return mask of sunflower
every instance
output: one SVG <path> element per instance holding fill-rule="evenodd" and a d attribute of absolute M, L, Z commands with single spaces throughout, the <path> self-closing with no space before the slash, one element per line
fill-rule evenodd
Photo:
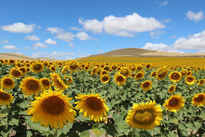
<path fill-rule="evenodd" d="M 64 91 L 67 87 L 64 82 L 61 78 L 57 73 L 52 73 L 54 74 L 50 74 L 51 80 L 52 78 L 53 86 L 54 86 L 56 90 Z"/>
<path fill-rule="evenodd" d="M 113 71 L 117 69 L 117 67 L 114 63 L 111 67 Z"/>
<path fill-rule="evenodd" d="M 104 83 L 108 83 L 110 80 L 110 76 L 108 75 L 102 75 L 100 78 L 101 82 Z"/>
<path fill-rule="evenodd" d="M 8 64 L 12 65 L 13 63 L 14 65 L 15 60 L 13 59 L 9 59 L 8 62 Z"/>
<path fill-rule="evenodd" d="M 149 68 L 150 70 L 152 66 L 150 65 L 152 64 L 146 64 L 145 68 L 149 70 Z"/>
<path fill-rule="evenodd" d="M 73 62 L 70 63 L 68 67 L 69 67 L 69 69 L 73 72 L 77 69 L 79 68 L 78 62 L 73 61 Z"/>
<path fill-rule="evenodd" d="M 13 96 L 10 94 L 0 89 L 0 105 L 4 104 L 2 105 L 8 105 L 13 102 Z"/>
<path fill-rule="evenodd" d="M 51 81 L 47 78 L 41 78 L 40 81 L 42 88 L 43 89 L 49 89 L 51 85 L 50 82 Z"/>
<path fill-rule="evenodd" d="M 167 110 L 174 112 L 175 112 L 179 111 L 182 107 L 183 108 L 185 101 L 181 95 L 172 95 L 168 100 L 167 99 L 163 105 L 166 109 Z"/>
<path fill-rule="evenodd" d="M 73 78 L 70 76 L 64 76 L 64 77 L 66 80 L 66 84 L 69 84 L 73 82 Z"/>
<path fill-rule="evenodd" d="M 185 69 L 183 69 L 179 72 L 183 75 L 181 76 L 186 76 L 188 73 L 189 72 Z"/>
<path fill-rule="evenodd" d="M 20 70 L 22 74 L 26 74 L 27 70 L 26 71 L 26 67 L 20 67 L 19 70 Z"/>
<path fill-rule="evenodd" d="M 141 71 L 137 73 L 136 72 L 135 79 L 136 80 L 143 79 L 144 75 L 145 74 Z"/>
<path fill-rule="evenodd" d="M 203 86 L 205 82 L 205 79 L 200 79 L 198 83 L 199 86 Z"/>
<path fill-rule="evenodd" d="M 174 91 L 175 93 L 176 87 L 175 85 L 171 85 L 168 90 L 169 93 L 173 94 Z"/>
<path fill-rule="evenodd" d="M 44 64 L 39 62 L 34 62 L 36 63 L 31 64 L 31 70 L 36 73 L 38 73 L 42 71 L 43 71 L 44 67 Z"/>
<path fill-rule="evenodd" d="M 7 90 L 12 89 L 16 86 L 15 85 L 14 79 L 8 76 L 6 76 L 2 78 L 1 81 L 1 88 L 3 88 Z"/>
<path fill-rule="evenodd" d="M 22 80 L 20 84 L 20 88 L 22 89 L 21 91 L 27 95 L 31 95 L 40 93 L 41 89 L 41 84 L 39 80 L 32 77 L 27 77 L 23 79 Z"/>
<path fill-rule="evenodd" d="M 151 89 L 152 87 L 152 82 L 149 80 L 145 80 L 147 81 L 142 82 L 141 86 L 142 90 L 147 91 Z"/>
<path fill-rule="evenodd" d="M 192 104 L 198 106 L 198 107 L 203 106 L 205 105 L 205 93 L 198 93 L 194 95 L 192 99 Z"/>
<path fill-rule="evenodd" d="M 150 76 L 152 77 L 156 77 L 156 73 L 157 72 L 153 71 Z"/>
<path fill-rule="evenodd" d="M 125 67 L 124 67 L 122 68 L 121 68 L 120 72 L 119 70 L 120 74 L 121 74 L 125 76 L 125 77 L 129 77 L 130 75 L 131 74 L 129 69 Z"/>
<path fill-rule="evenodd" d="M 64 66 L 62 70 L 60 70 L 62 71 L 60 72 L 64 74 L 68 72 L 69 68 L 68 66 Z"/>
<path fill-rule="evenodd" d="M 133 127 L 136 128 L 148 130 L 152 130 L 155 127 L 159 125 L 160 125 L 160 120 L 162 120 L 162 111 L 159 104 L 157 106 L 155 101 L 150 101 L 150 102 L 138 104 L 134 104 L 131 111 L 130 109 L 128 112 L 127 118 L 126 116 L 126 121 L 128 125 Z"/>
<path fill-rule="evenodd" d="M 121 74 L 117 73 L 116 73 L 114 77 L 114 82 L 118 85 L 120 86 L 125 84 L 126 82 L 126 77 Z"/>
<path fill-rule="evenodd" d="M 49 68 L 51 72 L 55 72 L 56 71 L 56 67 L 54 66 L 50 66 Z"/>
<path fill-rule="evenodd" d="M 97 74 L 98 67 L 94 67 L 93 69 L 92 67 L 91 74 L 92 76 Z"/>
<path fill-rule="evenodd" d="M 176 83 L 177 82 L 179 82 L 180 81 L 182 77 L 181 73 L 180 73 L 176 71 L 172 72 L 171 72 L 169 76 L 169 79 Z"/>
<path fill-rule="evenodd" d="M 191 85 L 195 83 L 195 77 L 191 75 L 187 75 L 189 76 L 186 76 L 185 81 L 188 85 Z"/>
<path fill-rule="evenodd" d="M 57 129 L 59 127 L 62 129 L 64 126 L 65 123 L 67 126 L 67 120 L 69 123 L 73 123 L 75 119 L 76 112 L 73 109 L 73 108 L 69 102 L 70 100 L 71 102 L 72 98 L 67 98 L 67 96 L 62 94 L 60 93 L 62 92 L 54 92 L 51 90 L 47 91 L 49 92 L 45 92 L 40 95 L 40 97 L 35 97 L 36 101 L 35 99 L 30 106 L 32 106 L 27 110 L 28 114 L 27 112 L 28 115 L 32 115 L 31 120 L 35 122 L 40 122 L 40 124 L 46 127 L 51 126 L 49 127 Z"/>
<path fill-rule="evenodd" d="M 104 101 L 101 97 L 100 98 L 98 94 L 91 94 L 89 95 L 81 94 L 76 97 L 76 98 L 80 100 L 75 103 L 77 104 L 75 108 L 78 110 L 80 110 L 79 112 L 81 113 L 82 112 L 84 117 L 88 117 L 92 120 L 96 122 L 102 121 L 103 119 L 103 117 L 107 117 L 107 113 L 109 110 L 109 109 L 105 104 L 105 99 Z"/>
<path fill-rule="evenodd" d="M 16 68 L 12 68 L 10 71 L 10 75 L 15 78 L 19 78 L 23 75 L 22 74 L 20 70 Z"/>
<path fill-rule="evenodd" d="M 165 78 L 167 75 L 169 71 L 168 70 L 168 69 L 163 67 L 163 68 L 158 69 L 157 72 L 156 77 L 160 80 L 166 79 Z"/>
<path fill-rule="evenodd" d="M 108 71 L 106 70 L 102 70 L 100 74 L 101 75 L 108 75 Z"/>

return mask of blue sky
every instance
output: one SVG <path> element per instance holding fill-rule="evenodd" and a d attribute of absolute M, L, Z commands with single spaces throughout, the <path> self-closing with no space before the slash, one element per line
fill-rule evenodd
<path fill-rule="evenodd" d="M 175 52 L 185 52 L 190 53 L 201 52 L 205 52 L 205 21 L 204 17 L 205 7 L 205 0 L 118 0 L 86 0 L 15 0 L 0 0 L 0 53 L 19 53 L 27 56 L 36 57 L 52 57 L 60 59 L 70 59 L 106 52 L 117 49 L 124 48 L 141 48 Z"/>

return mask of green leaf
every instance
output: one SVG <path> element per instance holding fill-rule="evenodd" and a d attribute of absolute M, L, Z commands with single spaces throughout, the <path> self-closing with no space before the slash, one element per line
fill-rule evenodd
<path fill-rule="evenodd" d="M 80 133 L 80 137 L 89 137 L 90 135 L 90 134 L 89 130 L 86 130 Z"/>
<path fill-rule="evenodd" d="M 31 137 L 33 135 L 31 131 L 28 130 L 26 136 L 27 137 Z"/>
<path fill-rule="evenodd" d="M 101 129 L 95 128 L 91 130 L 93 131 L 92 132 L 96 135 L 94 136 L 99 137 L 106 134 L 106 130 L 102 128 Z"/>
<path fill-rule="evenodd" d="M 9 125 L 18 125 L 19 123 L 19 119 L 12 118 L 12 119 L 9 123 Z"/>

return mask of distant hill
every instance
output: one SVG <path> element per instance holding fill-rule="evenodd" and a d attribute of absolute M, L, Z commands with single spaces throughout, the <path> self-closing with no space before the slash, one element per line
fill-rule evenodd
<path fill-rule="evenodd" d="M 100 54 L 97 54 L 89 56 L 87 57 L 96 57 L 100 56 L 111 57 L 184 57 L 182 56 L 187 57 L 205 57 L 205 53 L 196 53 L 192 54 L 186 53 L 168 52 L 159 51 L 155 50 L 142 49 L 138 48 L 125 48 L 123 49 L 119 49 L 104 53 Z"/>
<path fill-rule="evenodd" d="M 53 58 L 45 58 L 47 57 L 43 58 L 45 57 L 39 58 L 34 58 L 22 55 L 23 54 L 11 53 L 0 53 L 0 59 L 8 59 L 23 60 L 31 60 L 29 61 L 36 60 L 40 60 L 53 61 L 57 61 L 57 59 Z"/>

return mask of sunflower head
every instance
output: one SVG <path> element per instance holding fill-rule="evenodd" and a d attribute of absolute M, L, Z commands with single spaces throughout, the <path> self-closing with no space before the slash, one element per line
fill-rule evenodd
<path fill-rule="evenodd" d="M 133 127 L 136 128 L 148 130 L 152 130 L 155 127 L 159 125 L 160 125 L 160 121 L 162 120 L 162 111 L 160 107 L 160 105 L 156 105 L 155 101 L 150 101 L 150 102 L 139 104 L 134 104 L 131 111 L 130 109 L 126 118 L 126 121 L 128 125 Z"/>
<path fill-rule="evenodd" d="M 34 62 L 36 63 L 32 63 L 31 66 L 31 70 L 36 73 L 38 73 L 42 71 L 43 71 L 44 67 L 44 64 L 40 62 Z"/>
<path fill-rule="evenodd" d="M 27 70 L 26 67 L 20 67 L 19 70 L 23 73 L 21 74 L 26 74 Z"/>
<path fill-rule="evenodd" d="M 122 69 L 121 67 L 120 74 L 121 74 L 125 76 L 125 77 L 129 77 L 131 73 L 129 69 L 125 67 L 123 67 Z"/>
<path fill-rule="evenodd" d="M 22 80 L 20 84 L 20 87 L 22 92 L 27 95 L 39 94 L 41 90 L 42 86 L 41 88 L 41 84 L 39 80 L 32 77 L 27 77 L 23 79 Z"/>
<path fill-rule="evenodd" d="M 102 70 L 100 74 L 101 75 L 108 75 L 108 71 L 106 70 Z"/>
<path fill-rule="evenodd" d="M 21 71 L 17 68 L 12 68 L 10 71 L 10 75 L 15 78 L 20 78 L 22 75 Z"/>
<path fill-rule="evenodd" d="M 149 70 L 149 68 L 150 70 L 152 66 L 150 65 L 152 64 L 146 64 L 145 68 Z"/>
<path fill-rule="evenodd" d="M 72 71 L 76 71 L 74 70 L 78 69 L 79 65 L 78 62 L 73 61 L 73 63 L 72 61 L 69 65 L 69 69 Z"/>
<path fill-rule="evenodd" d="M 142 82 L 141 86 L 142 90 L 147 91 L 151 89 L 152 87 L 152 82 L 149 80 L 145 80 L 147 81 Z"/>
<path fill-rule="evenodd" d="M 43 89 L 49 89 L 51 85 L 50 82 L 51 81 L 47 78 L 41 78 L 40 81 L 42 88 Z"/>
<path fill-rule="evenodd" d="M 191 75 L 187 75 L 189 76 L 186 76 L 185 81 L 188 85 L 191 85 L 195 83 L 195 77 Z"/>
<path fill-rule="evenodd" d="M 200 79 L 197 84 L 200 86 L 203 86 L 205 82 L 205 79 Z"/>
<path fill-rule="evenodd" d="M 174 112 L 176 112 L 183 108 L 185 101 L 181 95 L 172 95 L 168 100 L 167 99 L 163 105 L 166 109 L 167 110 Z"/>
<path fill-rule="evenodd" d="M 141 71 L 137 73 L 136 72 L 135 79 L 136 80 L 143 79 L 144 75 L 145 74 Z"/>
<path fill-rule="evenodd" d="M 156 76 L 159 80 L 163 80 L 167 75 L 169 71 L 168 70 L 168 69 L 163 67 L 163 68 L 158 69 L 157 71 L 157 75 Z"/>
<path fill-rule="evenodd" d="M 54 74 L 50 74 L 50 76 L 52 80 L 53 86 L 54 86 L 56 90 L 63 91 L 68 87 L 57 73 L 52 73 Z"/>
<path fill-rule="evenodd" d="M 27 110 L 28 114 L 28 115 L 32 115 L 32 116 L 31 120 L 35 122 L 40 122 L 40 124 L 46 127 L 50 126 L 51 128 L 55 128 L 56 130 L 59 126 L 62 129 L 64 126 L 65 123 L 67 126 L 67 122 L 72 123 L 74 122 L 76 113 L 73 109 L 73 108 L 69 102 L 70 100 L 71 102 L 72 98 L 67 98 L 67 96 L 62 94 L 61 92 L 54 92 L 51 90 L 50 89 L 47 93 L 46 91 L 39 96 L 41 97 L 35 97 L 36 101 L 35 99 L 30 106 L 32 106 Z"/>
<path fill-rule="evenodd" d="M 110 80 L 110 76 L 108 75 L 102 75 L 100 78 L 101 82 L 104 83 L 108 83 Z"/>
<path fill-rule="evenodd" d="M 69 84 L 73 82 L 73 78 L 70 76 L 66 76 L 64 77 L 66 80 L 66 84 Z"/>
<path fill-rule="evenodd" d="M 87 95 L 81 94 L 76 97 L 76 98 L 80 100 L 75 103 L 77 104 L 75 108 L 81 112 L 82 112 L 84 117 L 88 117 L 92 120 L 96 122 L 102 121 L 103 119 L 103 117 L 107 117 L 107 113 L 109 110 L 109 109 L 105 104 L 105 99 L 104 101 L 101 97 L 100 98 L 98 94 L 93 94 Z"/>
<path fill-rule="evenodd" d="M 156 77 L 156 73 L 157 74 L 155 71 L 151 73 L 151 77 Z"/>
<path fill-rule="evenodd" d="M 0 89 L 0 105 L 11 105 L 9 104 L 13 102 L 13 96 L 11 94 L 4 91 Z"/>
<path fill-rule="evenodd" d="M 124 85 L 126 82 L 126 77 L 124 75 L 116 73 L 114 77 L 114 81 L 117 85 L 121 86 L 119 85 Z"/>
<path fill-rule="evenodd" d="M 205 106 L 205 93 L 198 93 L 194 95 L 192 99 L 192 104 L 198 106 L 198 107 L 203 106 Z"/>
<path fill-rule="evenodd" d="M 183 69 L 179 72 L 183 75 L 181 76 L 186 76 L 188 73 L 189 72 L 185 69 Z"/>
<path fill-rule="evenodd" d="M 173 94 L 175 92 L 176 88 L 176 86 L 174 84 L 170 86 L 168 90 L 169 93 Z"/>
<path fill-rule="evenodd" d="M 1 81 L 1 87 L 7 90 L 12 89 L 16 86 L 15 85 L 14 79 L 8 76 L 6 76 L 2 78 Z"/>
<path fill-rule="evenodd" d="M 174 82 L 179 82 L 180 81 L 182 77 L 181 73 L 180 73 L 176 71 L 172 72 L 171 72 L 169 76 L 169 79 L 173 81 Z"/>

